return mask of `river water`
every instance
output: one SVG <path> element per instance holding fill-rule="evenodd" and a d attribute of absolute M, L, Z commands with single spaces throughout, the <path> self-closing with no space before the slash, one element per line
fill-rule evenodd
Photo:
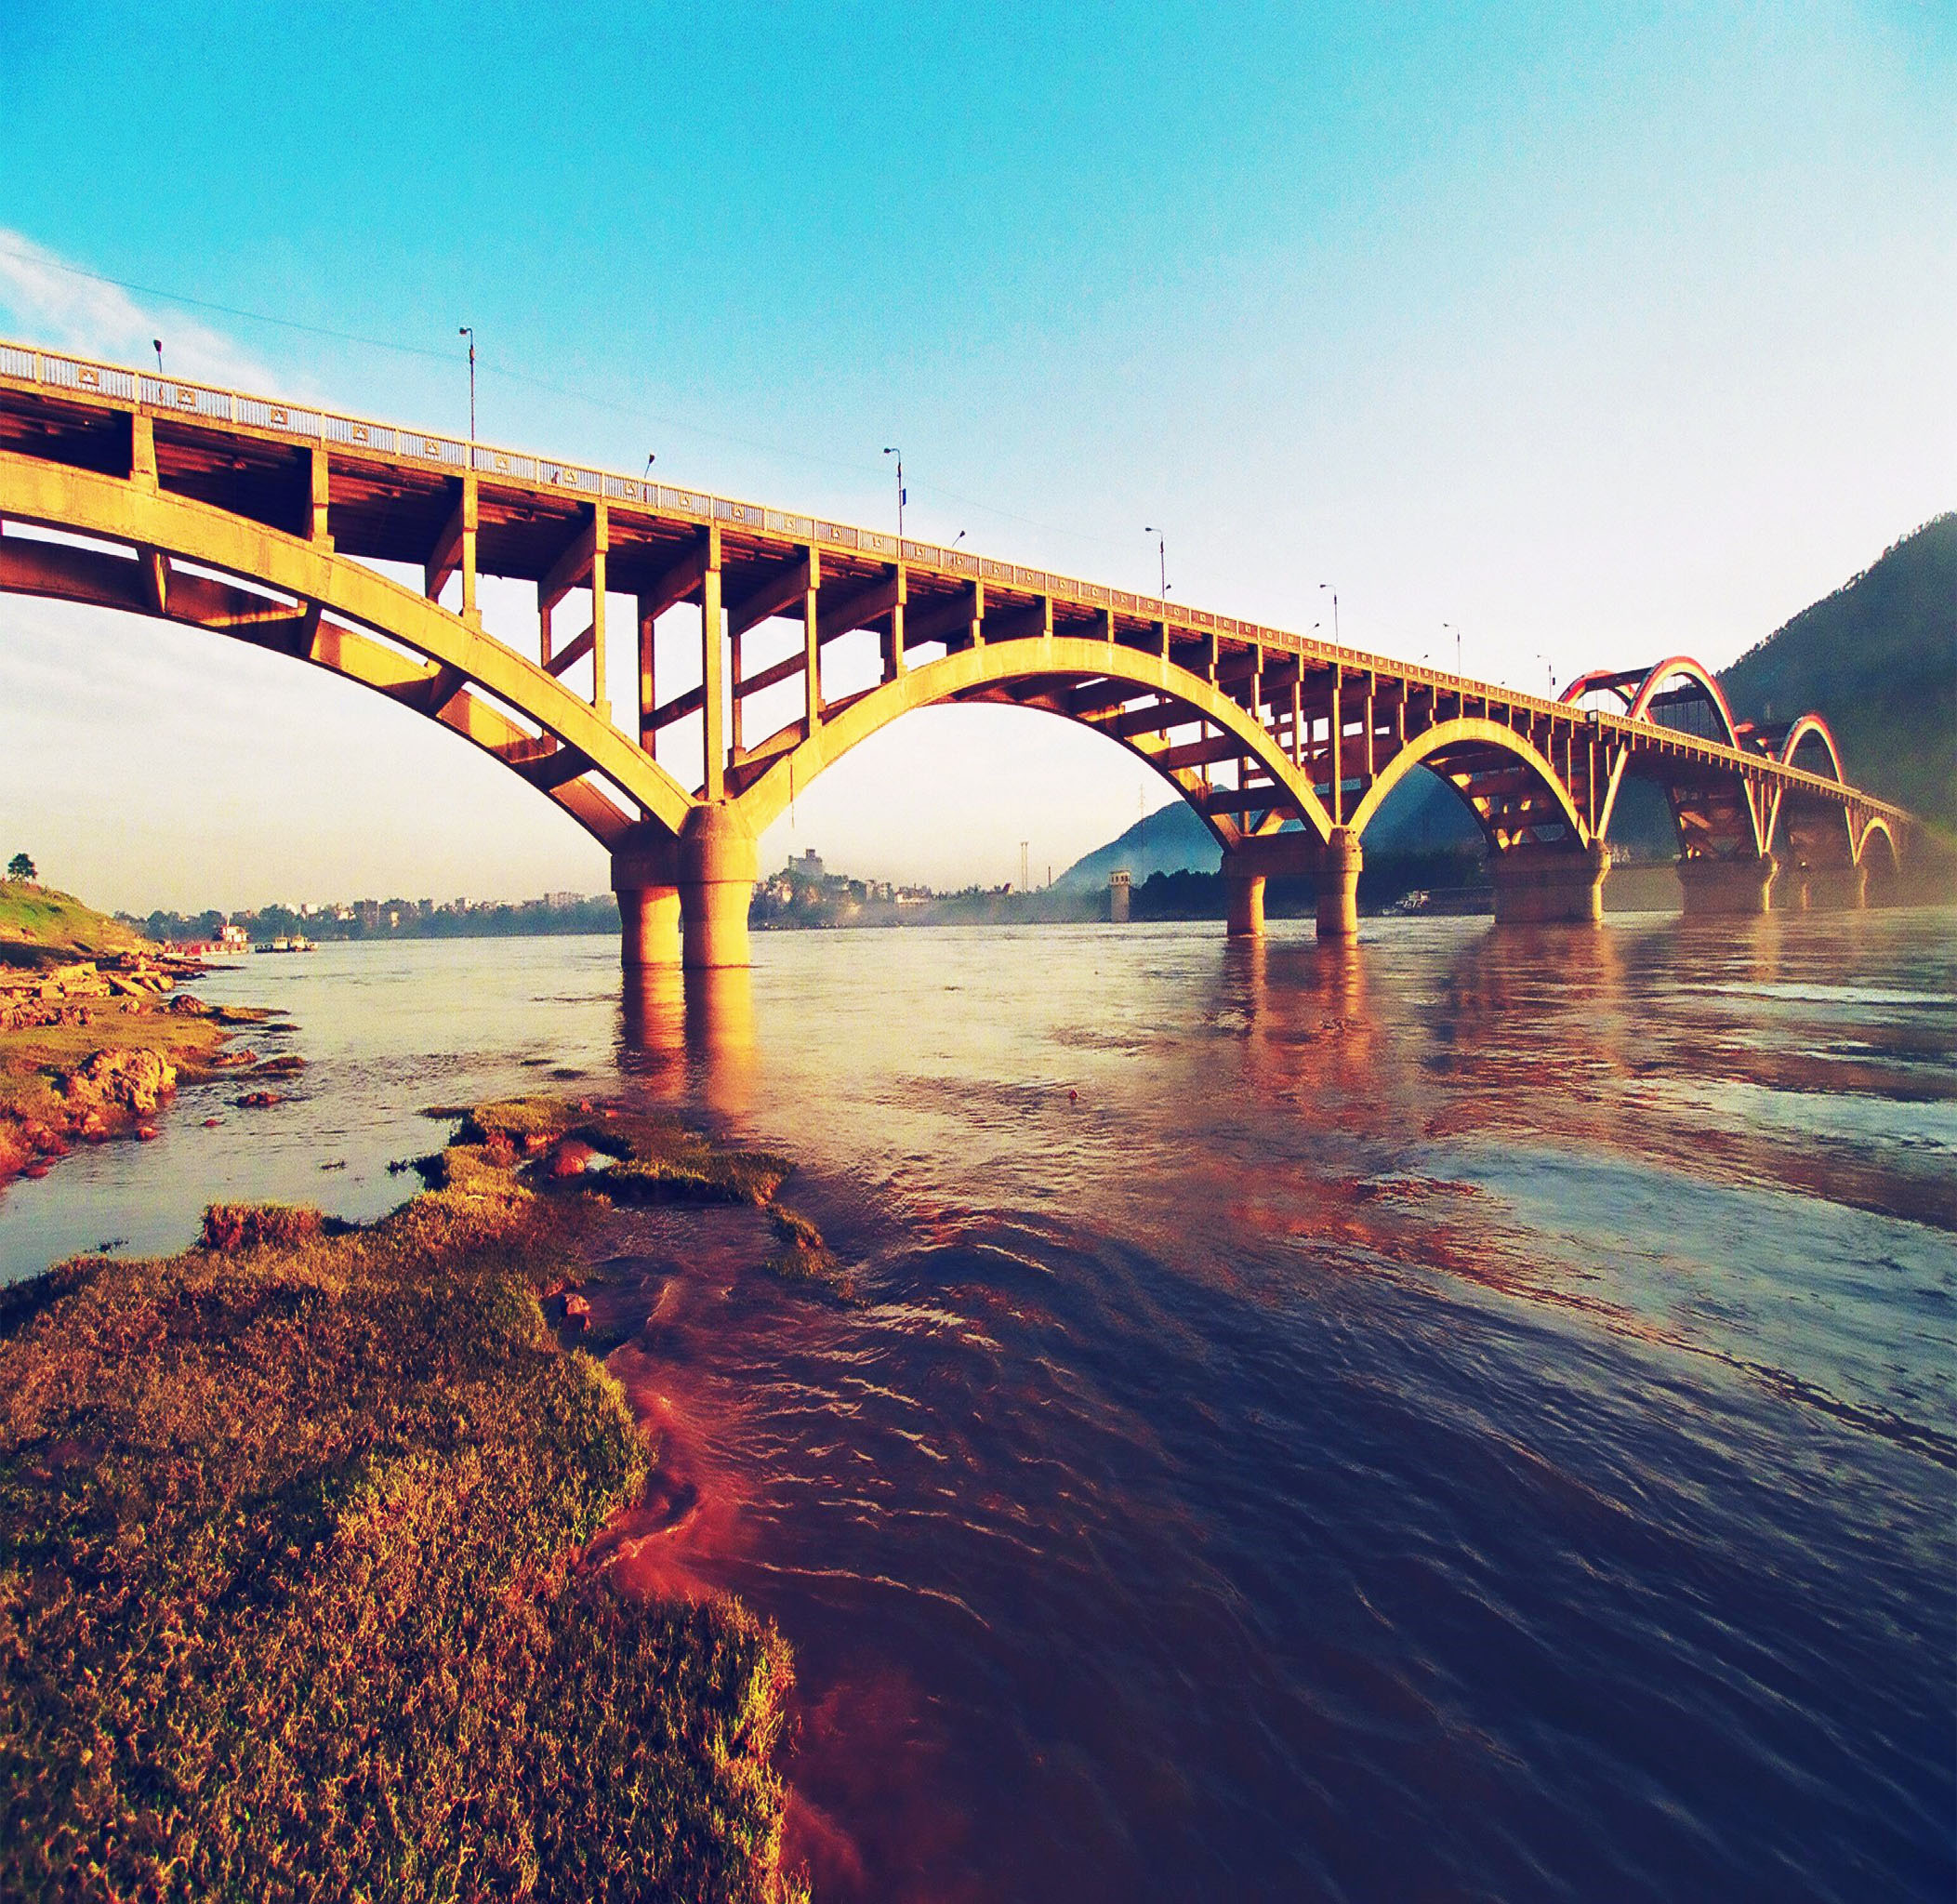
<path fill-rule="evenodd" d="M 1341 955 L 1280 924 L 1262 948 L 1226 946 L 1214 926 L 764 934 L 749 978 L 620 999 L 614 941 L 534 940 L 333 947 L 212 975 L 205 997 L 284 1007 L 296 1028 L 251 1041 L 310 1059 L 285 1104 L 243 1112 L 236 1083 L 187 1090 L 155 1144 L 86 1151 L 0 1198 L 0 1278 L 100 1243 L 179 1248 L 214 1197 L 275 1197 L 371 1216 L 406 1193 L 386 1166 L 440 1141 L 421 1107 L 519 1090 L 642 1091 L 802 1159 L 791 1194 L 856 1269 L 854 1304 L 787 1289 L 753 1270 L 760 1236 L 745 1215 L 632 1217 L 608 1246 L 648 1291 L 644 1325 L 612 1360 L 664 1436 L 659 1487 L 628 1547 L 655 1582 L 734 1589 L 783 1625 L 801 1676 L 791 1844 L 826 1898 L 1950 1898 L 1957 1861 L 1957 914 L 1875 912 L 1701 925 L 1633 916 L 1593 931 L 1492 931 L 1484 920 L 1381 921 Z"/>

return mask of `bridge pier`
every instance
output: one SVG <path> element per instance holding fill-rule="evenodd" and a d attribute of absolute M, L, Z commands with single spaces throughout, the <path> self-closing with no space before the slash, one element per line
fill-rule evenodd
<path fill-rule="evenodd" d="M 694 970 L 749 966 L 748 914 L 759 865 L 757 840 L 741 815 L 724 804 L 697 807 L 690 813 L 678 843 L 678 864 L 683 964 Z"/>
<path fill-rule="evenodd" d="M 1494 915 L 1497 924 L 1567 922 L 1596 923 L 1603 919 L 1603 887 L 1610 864 L 1607 847 L 1595 841 L 1583 848 L 1521 846 L 1489 855 L 1488 869 L 1494 889 Z"/>
<path fill-rule="evenodd" d="M 1223 868 L 1226 901 L 1226 932 L 1229 937 L 1261 938 L 1264 935 L 1266 875 L 1250 870 L 1233 863 L 1236 857 L 1226 853 Z"/>
<path fill-rule="evenodd" d="M 681 916 L 680 892 L 675 885 L 640 884 L 615 887 L 622 924 L 621 961 L 628 971 L 679 967 L 681 950 Z"/>
<path fill-rule="evenodd" d="M 1778 867 L 1772 853 L 1750 853 L 1729 859 L 1692 854 L 1679 859 L 1678 866 L 1685 916 L 1758 916 L 1769 911 L 1770 894 Z"/>
<path fill-rule="evenodd" d="M 694 808 L 678 839 L 657 839 L 614 853 L 613 883 L 619 904 L 622 926 L 621 960 L 628 972 L 662 966 L 704 970 L 748 966 L 750 962 L 747 919 L 758 866 L 758 843 L 742 818 L 722 804 Z"/>
<path fill-rule="evenodd" d="M 1265 925 L 1265 894 L 1268 877 L 1312 877 L 1316 886 L 1317 935 L 1321 941 L 1349 941 L 1357 935 L 1356 886 L 1363 861 L 1359 840 L 1349 828 L 1335 829 L 1329 841 L 1320 842 L 1307 833 L 1293 832 L 1250 839 L 1224 855 L 1222 870 L 1225 887 L 1227 932 L 1233 938 L 1262 938 Z"/>
<path fill-rule="evenodd" d="M 1356 888 L 1364 859 L 1358 837 L 1348 828 L 1336 828 L 1320 851 L 1318 870 L 1316 875 L 1316 932 L 1319 940 L 1351 941 L 1358 935 Z"/>

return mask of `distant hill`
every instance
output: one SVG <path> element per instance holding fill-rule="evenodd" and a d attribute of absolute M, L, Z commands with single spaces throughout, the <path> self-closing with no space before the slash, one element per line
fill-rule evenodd
<path fill-rule="evenodd" d="M 75 958 L 84 959 L 147 947 L 150 943 L 139 932 L 85 905 L 72 895 L 28 882 L 9 880 L 0 883 L 0 964 L 33 965 Z"/>
<path fill-rule="evenodd" d="M 1895 544 L 1873 565 L 1752 648 L 1720 677 L 1738 718 L 1782 723 L 1811 708 L 1826 717 L 1839 742 L 1850 780 L 1957 831 L 1957 513 L 1945 513 Z M 1112 868 L 1126 866 L 1139 886 L 1156 871 L 1216 870 L 1222 858 L 1213 839 L 1193 811 L 1178 800 L 1076 864 L 1055 883 L 1079 892 L 1103 888 Z M 1452 791 L 1433 775 L 1414 774 L 1393 793 L 1366 834 L 1368 855 L 1439 852 L 1480 842 L 1474 820 Z M 1659 854 L 1674 851 L 1671 822 L 1655 790 L 1628 786 L 1610 839 Z"/>
<path fill-rule="evenodd" d="M 1738 718 L 1782 723 L 1811 708 L 1825 716 L 1840 745 L 1848 778 L 1949 828 L 1957 828 L 1957 513 L 1944 513 L 1890 547 L 1867 571 L 1798 615 L 1720 676 Z"/>
<path fill-rule="evenodd" d="M 1083 892 L 1104 891 L 1111 871 L 1126 867 L 1137 887 L 1154 874 L 1193 870 L 1214 873 L 1221 866 L 1221 851 L 1207 826 L 1192 808 L 1179 799 L 1128 828 L 1116 840 L 1078 861 L 1053 882 L 1058 890 Z"/>

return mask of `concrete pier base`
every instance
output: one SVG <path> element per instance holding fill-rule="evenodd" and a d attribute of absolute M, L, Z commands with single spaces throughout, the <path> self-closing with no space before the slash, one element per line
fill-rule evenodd
<path fill-rule="evenodd" d="M 617 888 L 622 930 L 621 962 L 627 971 L 680 966 L 681 951 L 681 900 L 676 884 L 641 884 Z"/>
<path fill-rule="evenodd" d="M 1575 922 L 1598 923 L 1603 919 L 1603 884 L 1610 867 L 1607 849 L 1595 841 L 1587 847 L 1517 847 L 1490 855 L 1488 866 L 1494 889 L 1494 918 L 1498 924 Z"/>
<path fill-rule="evenodd" d="M 1778 862 L 1769 853 L 1725 859 L 1696 855 L 1684 857 L 1677 863 L 1686 916 L 1755 916 L 1767 913 Z"/>
<path fill-rule="evenodd" d="M 679 840 L 678 876 L 683 964 L 693 970 L 749 966 L 748 912 L 758 870 L 758 846 L 754 835 L 730 807 L 716 805 L 694 809 Z"/>
<path fill-rule="evenodd" d="M 1225 886 L 1227 932 L 1231 938 L 1260 938 L 1264 932 L 1266 883 L 1269 878 L 1311 878 L 1316 885 L 1317 934 L 1321 940 L 1350 941 L 1357 935 L 1356 887 L 1363 861 L 1359 841 L 1350 829 L 1339 828 L 1326 843 L 1302 831 L 1254 838 L 1225 853 L 1222 869 Z"/>
<path fill-rule="evenodd" d="M 694 971 L 749 965 L 747 916 L 758 866 L 757 840 L 742 820 L 726 806 L 693 809 L 680 838 L 652 837 L 622 848 L 613 855 L 613 883 L 622 913 L 621 961 L 628 972 L 668 965 Z"/>
<path fill-rule="evenodd" d="M 1318 867 L 1315 875 L 1316 905 L 1316 936 L 1322 941 L 1352 941 L 1358 933 L 1356 887 L 1364 861 L 1359 840 L 1348 828 L 1337 828 L 1320 851 Z"/>
<path fill-rule="evenodd" d="M 1225 854 L 1223 868 L 1226 906 L 1226 932 L 1231 938 L 1260 938 L 1264 934 L 1266 876 L 1234 865 L 1233 856 Z"/>

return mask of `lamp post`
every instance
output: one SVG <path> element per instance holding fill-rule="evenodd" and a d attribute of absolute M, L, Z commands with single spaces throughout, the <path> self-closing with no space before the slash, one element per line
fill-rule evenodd
<path fill-rule="evenodd" d="M 152 347 L 156 355 L 159 377 L 163 375 L 164 368 L 163 356 L 163 346 L 160 338 L 152 338 Z"/>
<path fill-rule="evenodd" d="M 904 513 L 906 497 L 905 485 L 901 447 L 886 446 L 883 450 L 884 456 L 895 457 L 895 469 L 897 504 L 898 554 L 901 560 L 903 550 L 904 530 Z"/>
<path fill-rule="evenodd" d="M 465 325 L 458 328 L 458 335 L 469 337 L 469 438 L 472 450 L 476 441 L 476 347 L 473 327 Z"/>
<path fill-rule="evenodd" d="M 1452 632 L 1455 638 L 1457 652 L 1457 662 L 1456 672 L 1458 679 L 1462 673 L 1461 646 L 1461 632 L 1457 625 L 1444 622 L 1442 626 L 1444 632 Z"/>
<path fill-rule="evenodd" d="M 1158 562 L 1162 610 L 1165 628 L 1167 623 L 1167 597 L 1169 587 L 1166 577 L 1166 536 L 1164 532 L 1151 526 L 1144 526 L 1144 534 L 1157 536 L 1158 545 Z"/>
<path fill-rule="evenodd" d="M 1321 590 L 1329 593 L 1331 597 L 1334 623 L 1334 646 L 1342 646 L 1339 627 L 1339 598 L 1337 593 L 1329 583 L 1321 582 L 1318 586 Z"/>

